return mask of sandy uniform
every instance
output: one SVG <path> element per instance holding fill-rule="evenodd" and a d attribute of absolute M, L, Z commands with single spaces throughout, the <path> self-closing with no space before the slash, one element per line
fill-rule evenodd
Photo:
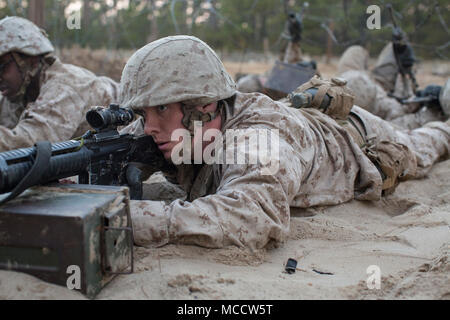
<path fill-rule="evenodd" d="M 297 110 L 257 93 L 246 94 L 238 93 L 233 113 L 229 110 L 222 131 L 230 129 L 261 128 L 279 131 L 279 169 L 272 175 L 261 175 L 259 165 L 205 165 L 195 168 L 191 165 L 178 166 L 178 181 L 188 194 L 188 200 L 177 200 L 169 204 L 157 201 L 131 201 L 131 205 L 135 242 L 140 245 L 149 246 L 176 243 L 194 244 L 209 247 L 219 247 L 234 245 L 256 248 L 264 247 L 268 242 L 284 242 L 289 230 L 290 207 L 307 207 L 319 205 L 331 205 L 345 202 L 355 198 L 363 200 L 378 200 L 381 196 L 381 177 L 377 169 L 362 152 L 345 130 L 329 117 L 314 109 Z M 366 122 L 369 133 L 376 134 L 378 139 L 396 141 L 408 146 L 415 154 L 418 167 L 415 177 L 423 176 L 439 158 L 448 156 L 450 139 L 450 127 L 443 123 L 434 122 L 427 127 L 409 131 L 399 131 L 389 123 L 356 106 L 352 109 Z"/>
<path fill-rule="evenodd" d="M 410 129 L 418 128 L 431 121 L 441 121 L 446 119 L 443 113 L 434 108 L 423 107 L 416 112 L 418 106 L 414 104 L 407 105 L 401 103 L 394 98 L 388 95 L 389 92 L 398 97 L 409 98 L 413 97 L 412 84 L 408 77 L 405 83 L 398 72 L 391 42 L 382 51 L 379 56 L 375 67 L 370 71 L 368 67 L 368 52 L 360 46 L 351 46 L 345 51 L 338 64 L 338 76 L 348 80 L 348 86 L 354 93 L 356 97 L 355 103 L 370 112 L 403 128 Z"/>
<path fill-rule="evenodd" d="M 63 64 L 58 58 L 56 61 L 44 71 L 39 95 L 35 101 L 29 103 L 25 106 L 9 102 L 4 96 L 0 97 L 0 151 L 32 146 L 36 141 L 45 140 L 52 142 L 62 141 L 82 135 L 89 127 L 84 116 L 91 106 L 98 105 L 106 105 L 117 100 L 119 88 L 116 82 L 106 77 L 98 77 L 88 70 L 69 64 Z"/>

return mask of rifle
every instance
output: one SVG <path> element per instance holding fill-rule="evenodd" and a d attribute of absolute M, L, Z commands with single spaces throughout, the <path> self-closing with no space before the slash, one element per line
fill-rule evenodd
<path fill-rule="evenodd" d="M 0 193 L 11 192 L 0 204 L 0 268 L 25 272 L 47 281 L 79 290 L 91 299 L 117 274 L 128 274 L 134 272 L 133 247 L 133 233 L 129 199 L 141 199 L 142 193 L 141 171 L 131 162 L 140 162 L 159 170 L 169 166 L 151 137 L 144 135 L 121 134 L 118 129 L 134 120 L 134 111 L 111 104 L 109 108 L 95 107 L 86 114 L 86 119 L 94 130 L 89 130 L 80 138 L 59 143 L 39 142 L 34 146 L 0 153 Z M 38 187 L 15 200 L 4 204 L 17 196 L 30 186 L 45 184 L 76 175 L 83 185 L 61 184 Z M 75 275 L 79 274 L 75 283 L 69 282 L 71 271 Z M 128 185 L 128 189 L 119 185 Z"/>
<path fill-rule="evenodd" d="M 406 99 L 402 99 L 400 102 L 403 104 L 410 104 L 417 103 L 424 104 L 426 103 L 435 101 L 435 99 L 434 98 L 429 96 L 425 97 L 420 97 L 414 96 L 416 97 Z"/>
<path fill-rule="evenodd" d="M 403 104 L 408 104 L 419 103 L 421 106 L 424 105 L 431 107 L 441 108 L 439 98 L 442 87 L 437 85 L 430 85 L 425 88 L 425 89 L 417 91 L 415 96 L 411 98 L 406 98 L 399 101 Z"/>
<path fill-rule="evenodd" d="M 397 24 L 394 16 L 393 9 L 391 4 L 386 4 L 389 11 L 391 20 L 393 25 L 392 36 L 393 48 L 394 54 L 398 68 L 403 80 L 404 85 L 406 82 L 406 76 L 409 76 L 412 82 L 413 86 L 413 92 L 416 93 L 418 86 L 417 81 L 413 73 L 412 67 L 415 60 L 414 53 L 410 45 L 407 41 L 405 34 L 402 30 Z"/>
<path fill-rule="evenodd" d="M 163 170 L 172 168 L 164 159 L 162 154 L 151 137 L 146 135 L 136 136 L 129 134 L 119 134 L 118 126 L 124 126 L 134 121 L 134 112 L 130 109 L 122 108 L 115 104 L 111 104 L 109 108 L 99 107 L 90 110 L 86 115 L 86 119 L 93 129 L 86 132 L 82 137 L 72 140 L 51 144 L 47 141 L 36 143 L 34 147 L 18 149 L 0 153 L 0 194 L 11 192 L 0 204 L 4 203 L 16 197 L 29 187 L 57 181 L 61 179 L 78 175 L 78 183 L 98 185 L 129 185 L 131 199 L 142 199 L 142 183 L 140 177 L 141 171 L 133 166 L 129 166 L 129 162 L 138 162 L 147 164 Z"/>

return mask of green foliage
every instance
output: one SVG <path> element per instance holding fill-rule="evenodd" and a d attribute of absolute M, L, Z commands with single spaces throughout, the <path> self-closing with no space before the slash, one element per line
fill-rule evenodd
<path fill-rule="evenodd" d="M 332 41 L 332 53 L 339 56 L 349 45 L 358 44 L 366 46 L 372 55 L 376 55 L 391 37 L 390 19 L 386 5 L 389 1 L 347 0 L 332 1 L 326 0 L 310 1 L 308 7 L 304 6 L 305 1 L 281 0 L 106 0 L 91 1 L 71 0 L 45 0 L 45 28 L 55 46 L 66 47 L 76 44 L 83 47 L 116 49 L 121 48 L 136 49 L 153 40 L 164 36 L 178 34 L 192 34 L 204 40 L 216 49 L 231 51 L 263 51 L 264 38 L 268 43 L 271 51 L 277 53 L 286 41 L 280 37 L 286 21 L 285 7 L 296 12 L 303 11 L 303 22 L 302 47 L 305 52 L 313 55 L 326 53 L 331 33 L 337 41 Z M 450 43 L 447 47 L 450 37 L 450 6 L 446 0 L 389 0 L 395 9 L 397 21 L 408 35 L 418 57 L 425 58 L 449 58 Z M 28 0 L 0 1 L 0 17 L 11 15 L 28 16 Z M 66 8 L 76 3 L 83 3 L 89 6 L 81 9 L 81 30 L 66 28 L 67 15 Z M 369 16 L 365 11 L 370 4 L 378 4 L 381 9 L 382 30 L 369 30 L 366 26 L 366 21 Z"/>

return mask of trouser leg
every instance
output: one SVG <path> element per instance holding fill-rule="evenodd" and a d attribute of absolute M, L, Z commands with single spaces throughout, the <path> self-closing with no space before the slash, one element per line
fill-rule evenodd
<path fill-rule="evenodd" d="M 411 130 L 424 126 L 426 123 L 434 121 L 444 121 L 445 117 L 439 109 L 427 107 L 422 107 L 418 112 L 404 115 L 393 119 L 392 118 L 391 122 L 403 128 Z"/>
<path fill-rule="evenodd" d="M 358 114 L 364 122 L 369 135 L 375 135 L 377 141 L 385 140 L 403 144 L 409 148 L 416 157 L 417 165 L 417 169 L 414 178 L 423 177 L 429 171 L 434 163 L 441 159 L 448 158 L 450 146 L 450 124 L 442 122 L 430 122 L 423 127 L 412 130 L 406 130 L 399 127 L 372 114 L 361 108 L 355 106 L 352 111 Z"/>
<path fill-rule="evenodd" d="M 374 106 L 373 105 L 374 114 L 386 120 L 391 120 L 405 115 L 406 114 L 410 113 L 410 110 L 394 98 L 389 96 L 383 88 L 379 85 L 374 82 L 376 86 L 377 90 Z"/>
<path fill-rule="evenodd" d="M 302 54 L 299 42 L 294 42 L 290 41 L 287 46 L 283 61 L 285 63 L 294 64 L 302 61 Z"/>
<path fill-rule="evenodd" d="M 344 52 L 339 61 L 337 74 L 338 76 L 347 71 L 352 70 L 367 71 L 368 65 L 368 58 L 369 56 L 367 50 L 360 46 L 355 45 L 350 47 Z"/>

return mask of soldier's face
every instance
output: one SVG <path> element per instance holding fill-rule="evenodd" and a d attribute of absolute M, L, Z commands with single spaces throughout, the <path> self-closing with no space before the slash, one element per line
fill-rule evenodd
<path fill-rule="evenodd" d="M 23 80 L 21 73 L 18 67 L 11 54 L 10 53 L 0 56 L 0 90 L 2 95 L 6 97 L 13 97 L 19 90 L 22 84 Z"/>
<path fill-rule="evenodd" d="M 177 129 L 184 129 L 182 122 L 183 115 L 180 103 L 173 103 L 162 106 L 144 108 L 145 114 L 145 122 L 144 131 L 147 135 L 151 135 L 160 150 L 164 154 L 165 159 L 170 160 L 171 152 L 175 145 L 181 141 L 171 141 L 172 133 Z"/>
<path fill-rule="evenodd" d="M 183 141 L 183 137 L 179 135 L 180 139 L 172 141 L 172 135 L 176 129 L 188 130 L 183 125 L 182 120 L 184 116 L 181 103 L 174 103 L 161 106 L 144 108 L 145 114 L 145 122 L 144 133 L 153 137 L 156 144 L 163 154 L 166 160 L 170 160 L 171 158 L 172 149 L 178 144 Z M 208 139 L 207 141 L 203 141 L 203 135 L 207 130 L 212 129 L 221 130 L 221 117 L 219 114 L 216 118 L 208 122 L 204 123 L 200 134 L 196 134 L 194 138 L 191 142 L 192 151 L 195 143 L 202 143 L 202 150 L 215 139 Z M 204 113 L 215 111 L 218 103 L 214 102 L 204 106 L 197 106 L 196 109 Z M 193 158 L 194 154 L 191 155 Z"/>

